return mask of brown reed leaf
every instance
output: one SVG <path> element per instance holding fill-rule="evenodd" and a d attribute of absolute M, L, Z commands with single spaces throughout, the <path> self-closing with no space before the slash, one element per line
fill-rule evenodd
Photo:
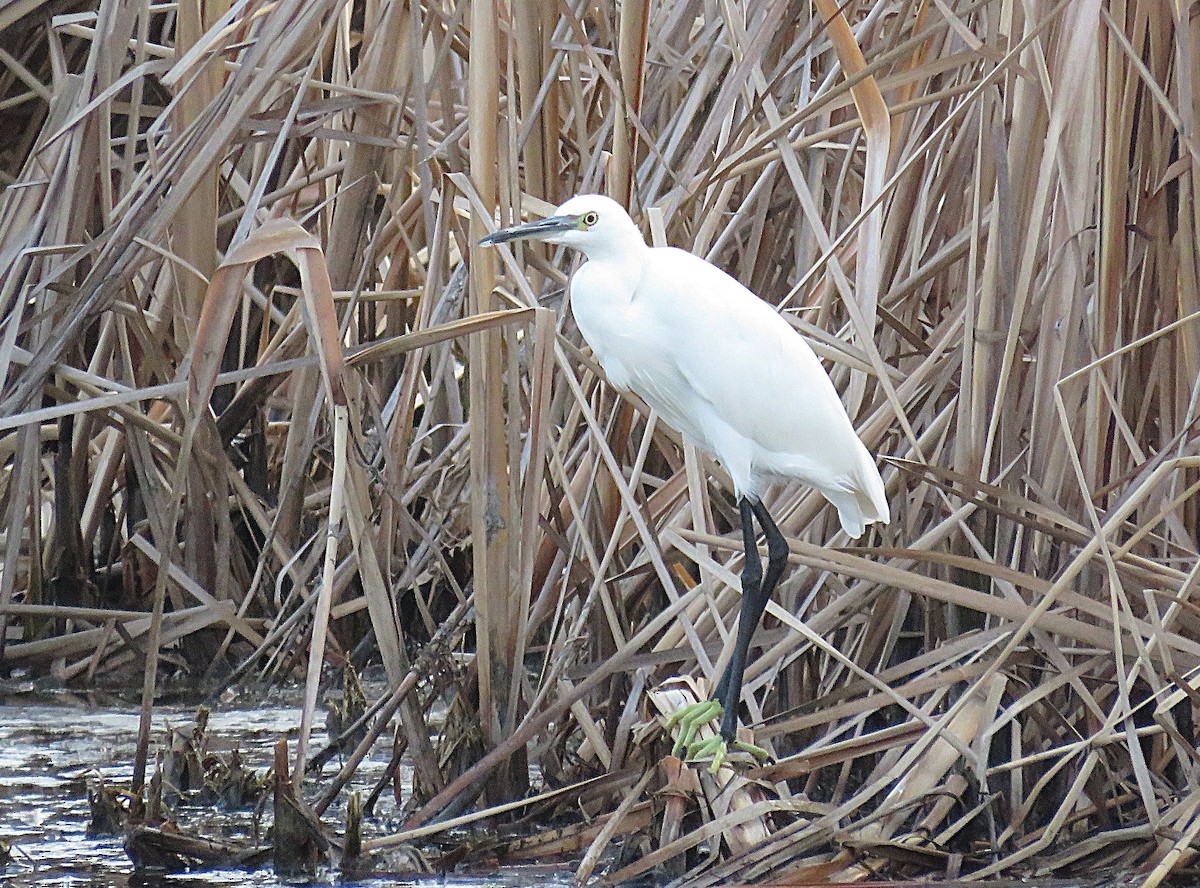
<path fill-rule="evenodd" d="M 1 9 L 0 116 L 0 668 L 37 668 L 73 684 L 146 682 L 147 718 L 158 673 L 142 657 L 168 645 L 210 691 L 229 681 L 310 680 L 304 722 L 312 723 L 325 659 L 378 653 L 383 695 L 431 795 L 397 810 L 412 841 L 488 816 L 564 831 L 507 842 L 512 855 L 581 854 L 594 874 L 622 840 L 608 879 L 646 872 L 687 885 L 828 878 L 1086 873 L 1119 864 L 1157 885 L 1190 864 L 1196 835 L 1198 682 L 1200 280 L 1195 215 L 1195 65 L 1184 8 L 1156 3 L 848 2 L 549 4 L 463 2 L 164 5 L 117 0 Z M 751 655 L 741 721 L 780 758 L 748 773 L 749 806 L 682 792 L 659 766 L 668 742 L 646 708 L 647 691 L 682 676 L 703 696 L 731 654 L 743 553 L 724 469 L 606 381 L 561 305 L 574 258 L 553 247 L 476 247 L 499 221 L 542 215 L 571 193 L 620 193 L 654 242 L 690 248 L 738 276 L 812 342 L 882 466 L 894 523 L 850 548 L 824 499 L 797 482 L 766 497 L 789 541 L 791 565 Z M 457 771 L 439 764 L 427 694 L 447 695 L 490 745 Z M 355 773 L 355 763 L 325 788 L 323 808 Z M 336 535 L 341 500 L 349 540 Z"/>

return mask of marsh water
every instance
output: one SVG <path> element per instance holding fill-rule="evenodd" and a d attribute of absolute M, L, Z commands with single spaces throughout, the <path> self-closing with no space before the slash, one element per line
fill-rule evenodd
<path fill-rule="evenodd" d="M 0 694 L 0 840 L 12 847 L 12 860 L 0 869 L 0 885 L 21 888 L 28 886 L 157 886 L 179 888 L 217 885 L 241 888 L 302 884 L 278 879 L 269 865 L 252 871 L 228 869 L 155 876 L 134 873 L 120 836 L 89 837 L 88 781 L 100 776 L 110 784 L 129 784 L 139 719 L 136 703 L 121 699 L 39 694 Z M 288 691 L 248 697 L 233 696 L 212 708 L 207 730 L 214 749 L 239 749 L 247 767 L 263 773 L 270 765 L 272 746 L 282 736 L 294 737 L 300 718 L 299 693 Z M 402 885 L 461 888 L 521 888 L 571 885 L 571 872 L 558 867 L 505 867 L 494 872 L 438 873 L 415 878 L 410 872 L 380 872 L 349 882 L 332 871 L 319 876 L 315 884 L 363 886 L 367 888 Z M 183 828 L 213 837 L 242 838 L 253 830 L 253 810 L 230 812 L 197 805 L 176 807 L 175 814 Z M 178 704 L 156 706 L 152 739 L 155 749 L 165 743 L 171 729 L 191 730 L 197 706 Z M 368 791 L 387 768 L 390 744 L 380 741 L 360 767 L 352 787 Z M 1126 874 L 1086 882 L 1028 882 L 1021 888 L 1074 888 L 1079 885 L 1126 887 L 1137 883 Z M 364 829 L 375 835 L 391 831 L 389 802 L 381 801 L 379 816 Z M 312 748 L 319 749 L 327 741 L 319 721 Z M 342 811 L 332 809 L 324 819 L 330 825 L 342 823 Z M 403 792 L 411 789 L 411 771 L 401 773 Z M 328 776 L 338 764 L 336 759 L 325 767 Z"/>
<path fill-rule="evenodd" d="M 161 885 L 170 888 L 207 885 L 266 886 L 283 884 L 268 865 L 255 871 L 222 870 L 153 877 L 136 875 L 119 836 L 89 837 L 88 781 L 98 776 L 109 783 L 129 785 L 138 726 L 137 704 L 127 700 L 20 694 L 0 696 L 0 840 L 12 847 L 10 863 L 0 869 L 0 884 L 7 886 L 89 886 Z M 292 692 L 244 699 L 234 698 L 212 708 L 207 734 L 224 749 L 238 747 L 248 768 L 263 772 L 270 766 L 272 746 L 281 735 L 294 736 L 300 717 L 299 694 Z M 554 870 L 506 868 L 495 873 L 443 873 L 420 878 L 383 874 L 348 883 L 331 872 L 317 882 L 371 886 L 406 884 L 463 886 L 470 887 L 569 883 L 569 874 Z M 227 812 L 195 806 L 175 809 L 180 825 L 213 837 L 236 838 L 251 831 L 254 811 Z M 164 705 L 155 709 L 152 744 L 163 744 L 171 728 L 191 731 L 196 705 Z M 370 759 L 361 765 L 353 787 L 368 791 L 387 766 L 390 743 L 378 742 Z M 387 806 L 381 802 L 379 820 L 366 828 L 376 833 L 387 830 Z M 324 744 L 326 737 L 320 729 L 313 736 L 313 749 Z M 327 776 L 338 766 L 336 759 L 325 767 Z M 331 810 L 330 822 L 339 823 L 342 815 Z M 403 773 L 405 791 L 411 784 L 411 774 Z"/>

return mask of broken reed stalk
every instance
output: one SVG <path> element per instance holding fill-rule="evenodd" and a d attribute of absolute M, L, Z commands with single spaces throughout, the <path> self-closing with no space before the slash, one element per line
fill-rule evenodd
<path fill-rule="evenodd" d="M 348 781 L 354 776 L 358 767 L 371 750 L 375 742 L 420 681 L 422 674 L 432 668 L 431 658 L 419 660 L 417 666 L 422 668 L 420 672 L 415 668 L 395 687 L 387 698 L 381 699 L 368 715 L 373 717 L 373 723 L 367 729 L 365 736 L 346 759 L 338 773 L 330 780 L 323 793 L 313 805 L 314 812 L 321 814 L 335 800 Z M 463 602 L 449 615 L 430 642 L 429 649 L 435 652 L 449 645 L 461 631 L 460 627 L 469 607 L 469 602 Z"/>
<path fill-rule="evenodd" d="M 313 621 L 303 707 L 297 743 L 293 780 L 298 793 L 303 781 L 309 738 L 319 690 L 325 657 L 326 639 L 333 595 L 334 575 L 343 526 L 348 425 L 347 407 L 343 404 L 333 406 L 333 428 L 334 458 L 324 563 Z"/>
<path fill-rule="evenodd" d="M 170 569 L 177 556 L 178 546 L 173 532 L 183 513 L 183 501 L 196 437 L 209 419 L 208 406 L 215 384 L 218 367 L 213 358 L 222 350 L 229 321 L 236 303 L 228 286 L 227 264 L 221 268 L 225 275 L 214 274 L 208 286 L 213 298 L 205 298 L 204 307 L 197 319 L 194 358 L 188 380 L 188 397 L 180 413 L 184 418 L 184 430 L 180 440 L 165 526 L 172 529 L 172 533 L 161 545 L 153 591 L 152 608 L 145 654 L 138 736 L 133 766 L 132 790 L 139 803 L 149 758 L 149 742 L 162 638 L 161 633 Z"/>
<path fill-rule="evenodd" d="M 1064 875 L 1119 863 L 1158 883 L 1187 864 L 1196 830 L 1195 687 L 1200 655 L 1195 607 L 1200 325 L 1188 19 L 1159 3 L 1018 5 L 972 0 L 923 5 L 663 2 L 600 6 L 431 2 L 350 9 L 337 2 L 177 10 L 126 0 L 36 21 L 0 9 L 16 62 L 0 65 L 0 112 L 14 137 L 0 148 L 0 400 L 2 662 L 79 683 L 143 679 L 145 716 L 170 669 L 223 681 L 307 680 L 299 781 L 327 657 L 346 657 L 373 630 L 387 684 L 377 737 L 395 714 L 429 795 L 406 820 L 428 837 L 440 815 L 562 818 L 561 793 L 503 808 L 525 785 L 524 755 L 596 820 L 506 845 L 512 856 L 575 852 L 591 863 L 635 831 L 654 849 L 623 872 L 661 865 L 688 884 L 967 873 Z M 555 248 L 478 249 L 496 222 L 548 213 L 560 198 L 587 190 L 626 195 L 655 240 L 697 250 L 747 283 L 811 340 L 883 466 L 894 524 L 850 548 L 825 503 L 799 484 L 769 494 L 793 561 L 747 671 L 744 722 L 780 757 L 741 808 L 709 777 L 655 776 L 630 796 L 664 751 L 641 698 L 674 674 L 710 683 L 729 656 L 742 559 L 724 470 L 606 384 L 561 305 L 572 260 Z M 422 703 L 444 694 L 490 741 L 474 760 L 445 765 Z M 432 644 L 448 614 L 466 614 L 454 656 Z M 365 741 L 322 794 L 322 809 L 356 776 Z M 703 873 L 684 866 L 699 847 L 717 852 Z M 661 821 L 649 801 L 662 789 L 671 797 Z M 148 732 L 134 770 L 144 782 Z"/>

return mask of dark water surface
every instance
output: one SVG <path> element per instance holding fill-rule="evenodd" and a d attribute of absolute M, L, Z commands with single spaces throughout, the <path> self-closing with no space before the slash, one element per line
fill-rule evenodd
<path fill-rule="evenodd" d="M 60 698 L 8 696 L 0 701 L 0 839 L 12 846 L 12 861 L 0 870 L 0 886 L 120 886 L 161 885 L 165 888 L 188 886 L 271 886 L 284 884 L 268 866 L 257 871 L 225 870 L 156 877 L 150 881 L 134 874 L 120 837 L 88 837 L 87 779 L 100 774 L 109 783 L 129 785 L 138 724 L 137 707 L 127 702 L 96 704 L 66 695 Z M 296 699 L 268 699 L 213 707 L 208 730 L 211 744 L 221 750 L 238 747 L 247 767 L 262 773 L 270 766 L 272 744 L 285 733 L 293 738 L 301 716 L 297 694 Z M 349 883 L 332 872 L 318 882 L 375 886 L 407 884 L 464 886 L 470 888 L 569 884 L 569 874 L 540 868 L 509 868 L 492 876 L 372 877 Z M 248 833 L 253 816 L 250 811 L 231 814 L 210 809 L 177 807 L 177 819 L 186 830 L 226 838 Z M 195 715 L 195 706 L 160 706 L 155 709 L 152 750 L 165 745 L 168 727 L 190 731 Z M 349 788 L 368 793 L 387 765 L 390 744 L 381 739 Z M 363 825 L 367 836 L 389 832 L 386 821 L 393 804 L 385 795 L 377 806 L 381 820 Z M 327 742 L 319 714 L 310 747 L 316 752 Z M 341 811 L 331 812 L 325 819 L 328 824 L 341 824 Z M 340 764 L 335 757 L 324 772 L 330 776 Z M 411 774 L 404 773 L 405 793 L 411 785 Z"/>
<path fill-rule="evenodd" d="M 12 862 L 0 868 L 0 888 L 35 886 L 113 886 L 178 888 L 218 885 L 239 888 L 304 884 L 279 880 L 269 865 L 255 871 L 219 870 L 151 877 L 135 875 L 120 837 L 88 837 L 87 779 L 100 775 L 108 783 L 129 785 L 138 724 L 136 703 L 110 700 L 99 703 L 71 696 L 4 696 L 0 690 L 0 839 L 12 846 Z M 237 746 L 247 767 L 262 773 L 270 766 L 273 744 L 284 734 L 293 739 L 300 720 L 299 694 L 295 691 L 249 700 L 234 699 L 212 709 L 208 732 L 210 748 L 223 754 Z M 332 870 L 316 879 L 316 884 L 372 887 L 413 885 L 425 888 L 445 885 L 454 888 L 527 888 L 571 885 L 571 872 L 555 867 L 507 867 L 491 874 L 447 874 L 413 877 L 410 867 L 390 867 L 385 859 L 375 872 L 391 871 L 348 882 Z M 253 811 L 223 812 L 200 806 L 178 806 L 173 811 L 185 831 L 218 838 L 246 838 L 252 827 Z M 157 706 L 152 737 L 152 751 L 164 748 L 169 728 L 191 732 L 196 706 Z M 391 744 L 380 740 L 350 786 L 366 795 L 386 769 Z M 1081 882 L 1038 880 L 1029 883 L 989 882 L 989 888 L 1018 885 L 1022 888 L 1075 888 L 1094 886 L 1128 888 L 1138 881 L 1124 875 Z M 377 808 L 377 818 L 364 823 L 364 836 L 372 837 L 395 831 L 394 803 L 385 792 Z M 331 808 L 323 819 L 328 831 L 341 829 L 344 810 Z M 327 739 L 318 717 L 310 747 L 316 753 Z M 411 771 L 401 773 L 405 796 L 411 789 Z M 340 763 L 336 757 L 324 770 L 330 777 Z"/>

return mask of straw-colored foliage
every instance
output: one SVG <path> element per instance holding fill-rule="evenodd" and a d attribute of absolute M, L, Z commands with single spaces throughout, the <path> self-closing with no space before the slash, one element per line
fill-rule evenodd
<path fill-rule="evenodd" d="M 1200 824 L 1200 781 L 1192 721 L 1200 689 L 1197 530 L 1200 298 L 1197 283 L 1197 19 L 1187 4 L 1145 0 L 666 0 L 654 3 L 277 0 L 22 2 L 0 4 L 0 454 L 2 663 L 79 685 L 142 676 L 147 651 L 162 651 L 144 692 L 174 673 L 213 689 L 234 681 L 309 679 L 299 756 L 305 758 L 321 667 L 371 635 L 394 691 L 382 704 L 417 763 L 419 791 L 401 834 L 366 839 L 366 849 L 419 840 L 498 805 L 522 822 L 557 828 L 476 852 L 519 859 L 578 854 L 580 874 L 681 876 L 688 885 L 936 873 L 1050 873 L 1138 867 L 1150 886 L 1193 861 Z M 742 555 L 730 487 L 722 469 L 606 384 L 562 304 L 572 257 L 540 245 L 480 249 L 482 234 L 588 190 L 625 200 L 650 237 L 694 250 L 741 278 L 812 341 L 882 468 L 894 520 L 850 547 L 831 507 L 803 485 L 779 486 L 767 501 L 792 546 L 791 567 L 756 639 L 742 720 L 778 760 L 745 777 L 679 768 L 658 717 L 707 690 L 730 652 Z M 451 701 L 444 741 L 429 722 L 433 696 Z M 353 755 L 317 805 L 322 811 L 354 772 Z"/>

